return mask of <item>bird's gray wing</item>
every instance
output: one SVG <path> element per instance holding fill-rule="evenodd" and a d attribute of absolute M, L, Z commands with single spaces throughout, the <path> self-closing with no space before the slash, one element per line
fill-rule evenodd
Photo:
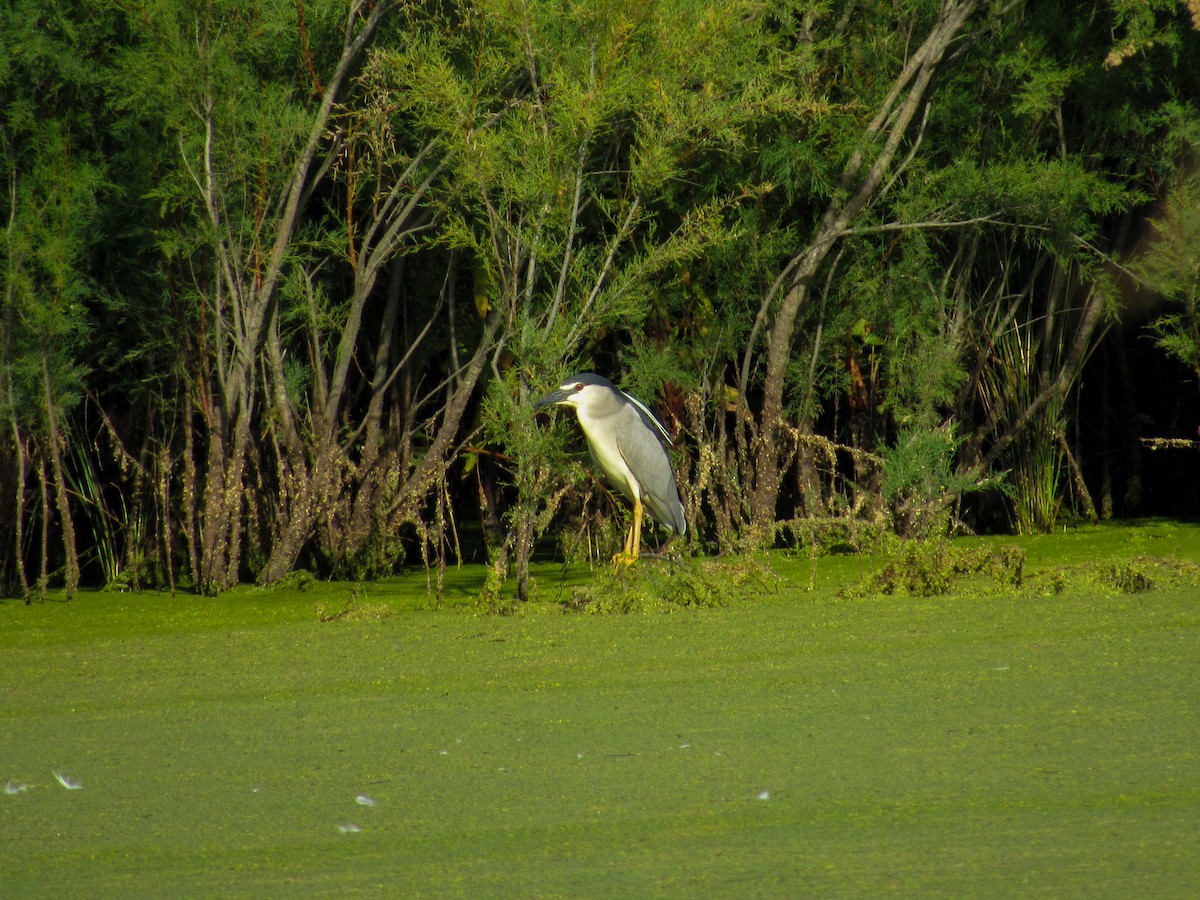
<path fill-rule="evenodd" d="M 669 446 L 673 446 L 673 442 L 667 430 L 662 424 L 642 402 L 632 395 L 624 391 L 619 392 L 638 408 L 641 419 L 651 431 L 656 431 Z"/>
<path fill-rule="evenodd" d="M 654 431 L 646 427 L 638 411 L 627 407 L 622 414 L 623 421 L 618 429 L 618 447 L 626 463 L 637 478 L 643 501 L 656 521 L 680 534 L 685 533 L 686 523 L 674 476 L 667 453 Z"/>

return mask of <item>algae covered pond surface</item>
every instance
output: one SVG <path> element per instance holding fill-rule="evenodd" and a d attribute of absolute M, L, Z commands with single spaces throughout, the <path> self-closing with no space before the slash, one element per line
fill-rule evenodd
<path fill-rule="evenodd" d="M 779 579 L 755 597 L 726 607 L 628 615 L 561 613 L 548 601 L 526 616 L 481 615 L 472 603 L 484 580 L 481 568 L 452 571 L 440 606 L 427 594 L 424 574 L 361 586 L 314 584 L 292 589 L 242 589 L 214 599 L 182 595 L 85 593 L 69 603 L 0 604 L 0 894 L 8 896 L 687 896 L 1200 896 L 1200 589 L 1187 566 L 1200 563 L 1200 526 L 1146 522 L 1022 540 L 1030 576 L 1073 564 L 1170 560 L 1179 577 L 1140 581 L 1051 579 L 1037 589 L 847 599 L 842 589 L 879 562 L 866 556 L 820 559 L 773 557 Z M 352 596 L 378 615 L 320 621 Z M 538 569 L 539 595 L 553 601 L 559 569 Z"/>

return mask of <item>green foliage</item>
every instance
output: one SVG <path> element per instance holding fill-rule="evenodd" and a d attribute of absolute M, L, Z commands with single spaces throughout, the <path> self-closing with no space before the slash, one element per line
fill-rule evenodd
<path fill-rule="evenodd" d="M 1139 595 L 1153 591 L 1194 590 L 1200 587 L 1200 565 L 1170 556 L 1154 556 L 1141 554 L 1117 559 L 1096 559 L 1078 563 L 1055 566 L 1029 577 L 1027 587 L 1030 592 L 1044 596 L 1058 596 L 1070 590 L 1091 590 L 1110 596 Z"/>
<path fill-rule="evenodd" d="M 960 441 L 950 423 L 930 428 L 914 427 L 903 430 L 894 445 L 881 451 L 883 475 L 880 491 L 890 505 L 897 530 L 902 536 L 920 538 L 947 533 L 950 526 L 951 506 L 965 493 L 981 489 L 982 485 L 979 479 L 969 474 L 956 471 L 954 460 Z"/>
<path fill-rule="evenodd" d="M 141 583 L 140 561 L 135 559 L 129 567 L 125 566 L 124 541 L 129 540 L 136 544 L 142 522 L 130 515 L 123 495 L 117 493 L 115 501 L 111 503 L 96 467 L 96 461 L 84 448 L 83 444 L 75 444 L 69 461 L 68 480 L 77 502 L 77 508 L 91 533 L 91 545 L 95 560 L 100 568 L 105 588 L 111 590 L 137 589 Z"/>
<path fill-rule="evenodd" d="M 574 589 L 564 606 L 567 610 L 596 614 L 620 614 L 665 612 L 682 609 L 713 608 L 751 601 L 780 589 L 781 580 L 768 561 L 750 556 L 734 559 L 670 559 L 658 561 L 644 560 L 634 567 L 598 574 L 588 585 Z"/>
<path fill-rule="evenodd" d="M 961 588 L 964 581 L 972 580 L 971 590 L 978 590 L 980 583 L 988 585 L 991 592 L 1021 587 L 1024 581 L 1025 551 L 1017 545 L 998 547 L 965 545 L 944 540 L 908 542 L 897 557 L 886 562 L 878 571 L 843 593 L 849 597 L 863 597 L 875 595 L 901 595 L 921 597 L 944 595 Z"/>
<path fill-rule="evenodd" d="M 1117 40 L 1105 59 L 1105 67 L 1118 67 L 1137 54 L 1146 52 L 1163 47 L 1177 60 L 1185 42 L 1188 23 L 1195 31 L 1200 31 L 1200 12 L 1194 0 L 1109 0 Z"/>
<path fill-rule="evenodd" d="M 1200 172 L 1185 172 L 1167 192 L 1159 214 L 1151 222 L 1152 232 L 1145 244 L 1142 255 L 1134 261 L 1132 268 L 1148 288 L 1162 295 L 1171 305 L 1171 310 L 1157 318 L 1152 324 L 1157 343 L 1168 354 L 1200 374 L 1200 316 L 1197 308 L 1200 303 Z"/>
<path fill-rule="evenodd" d="M 1057 522 L 1062 501 L 1061 490 L 1065 466 L 1063 401 L 1053 396 L 1038 414 L 1019 430 L 1006 457 L 1010 464 L 1010 481 L 1014 523 L 1018 534 L 1049 532 Z M 1066 336 L 1060 333 L 1052 346 L 1042 344 L 1037 325 L 1006 330 L 996 341 L 993 356 L 980 383 L 982 400 L 989 414 L 998 422 L 1014 422 L 1032 404 L 1040 386 L 1039 377 L 1043 354 L 1053 358 L 1063 354 Z"/>
<path fill-rule="evenodd" d="M 1168 305 L 1152 327 L 1163 353 L 1200 370 L 1196 305 L 1200 50 L 1193 3 L 1110 0 L 1084 15 L 1061 4 L 979 5 L 953 43 L 863 206 L 844 210 L 897 119 L 898 76 L 947 7 L 927 0 L 694 4 L 691 0 L 473 0 L 461 3 L 237 3 L 232 0 L 14 0 L 0 11 L 0 221 L 0 415 L 0 506 L 11 511 L 53 477 L 51 431 L 70 442 L 89 394 L 114 424 L 113 456 L 67 467 L 90 557 L 113 577 L 120 545 L 158 555 L 146 572 L 181 571 L 184 583 L 226 584 L 272 561 L 330 572 L 388 573 L 413 535 L 447 534 L 446 513 L 472 515 L 473 491 L 445 476 L 461 443 L 499 469 L 497 507 L 509 535 L 492 551 L 497 590 L 554 523 L 570 523 L 564 546 L 602 534 L 590 511 L 610 507 L 579 455 L 576 430 L 528 415 L 529 397 L 575 368 L 598 368 L 648 401 L 668 404 L 680 431 L 680 474 L 695 477 L 698 540 L 733 546 L 752 517 L 825 522 L 847 511 L 875 525 L 883 496 L 903 534 L 944 533 L 958 496 L 1009 471 L 1015 528 L 1044 531 L 1058 520 L 1074 436 L 1071 391 L 1095 337 L 1071 357 L 1082 297 L 1119 301 L 1109 254 Z M 811 443 L 765 441 L 763 343 L 788 292 L 804 298 L 782 360 L 781 432 Z M 20 527 L 0 524 L 5 561 L 73 519 L 29 506 Z M 782 472 L 777 496 L 749 501 L 768 460 L 786 468 L 819 443 L 819 473 Z M 1151 229 L 1137 249 L 1122 244 L 1138 209 L 1155 204 Z M 128 496 L 151 483 L 156 499 L 99 512 L 98 495 Z M 335 92 L 331 84 L 349 41 L 370 37 Z M 826 211 L 853 213 L 817 248 Z M 825 262 L 796 283 L 797 262 L 819 250 Z M 885 447 L 881 495 L 865 459 Z M 229 497 L 223 531 L 202 519 Z M 87 473 L 120 472 L 120 483 L 97 488 Z"/>
<path fill-rule="evenodd" d="M 688 372 L 686 344 L 675 340 L 672 312 L 658 300 L 658 286 L 714 248 L 729 245 L 734 231 L 730 216 L 746 191 L 740 179 L 701 193 L 685 186 L 696 170 L 738 147 L 759 106 L 772 102 L 753 54 L 763 40 L 751 15 L 757 4 L 737 3 L 705 9 L 690 3 L 592 3 L 478 4 L 463 26 L 375 54 L 368 73 L 372 97 L 400 96 L 401 115 L 434 136 L 444 156 L 446 188 L 439 192 L 444 225 L 439 239 L 486 275 L 489 307 L 503 318 L 503 343 L 514 370 L 492 380 L 484 400 L 485 434 L 511 463 L 509 483 L 518 496 L 508 515 L 519 557 L 528 552 L 529 536 L 545 528 L 563 488 L 586 483 L 577 467 L 545 466 L 552 451 L 535 437 L 526 408 L 532 384 L 543 390 L 563 374 L 588 366 L 613 338 L 631 343 L 637 355 L 626 380 L 645 397 L 654 397 L 667 374 Z M 574 473 L 551 482 L 550 471 Z"/>
<path fill-rule="evenodd" d="M 1200 587 L 1200 565 L 1170 556 L 1120 555 L 1116 558 L 1093 558 L 1047 566 L 1033 564 L 1025 548 L 1016 544 L 1006 545 L 961 541 L 940 540 L 909 542 L 868 576 L 841 591 L 843 598 L 860 599 L 882 596 L 932 597 L 945 595 L 998 597 L 1015 595 L 1054 597 L 1070 592 L 1090 592 L 1105 596 L 1139 595 L 1157 590 L 1184 591 Z"/>
<path fill-rule="evenodd" d="M 50 100 L 16 74 L 4 87 L 9 102 L 5 112 L 13 126 L 0 141 L 0 164 L 5 186 L 0 209 L 5 226 L 0 253 L 0 287 L 3 291 L 4 375 L 0 377 L 0 409 L 27 427 L 44 430 L 46 415 L 57 416 L 56 427 L 66 428 L 68 416 L 81 400 L 88 368 L 90 328 L 88 306 L 96 302 L 91 255 L 102 236 L 96 230 L 99 200 L 106 187 L 101 165 L 81 138 L 78 108 L 48 116 Z"/>
<path fill-rule="evenodd" d="M 1016 233 L 1022 241 L 1044 245 L 1063 255 L 1074 252 L 1070 236 L 1092 237 L 1101 217 L 1125 209 L 1142 195 L 1101 172 L 1091 171 L 1088 160 L 1076 158 L 1036 160 L 1004 158 L 983 163 L 973 157 L 959 157 L 936 171 L 929 172 L 921 183 L 913 183 L 914 195 L 905 198 L 906 216 L 918 221 L 924 218 L 975 220 L 981 225 L 989 221 L 1017 226 Z"/>
<path fill-rule="evenodd" d="M 91 15 L 76 4 L 15 2 L 0 10 L 0 159 L 0 403 L 0 428 L 6 437 L 0 447 L 0 503 L 6 511 L 0 531 L 0 557 L 16 561 L 0 565 L 0 591 L 18 593 L 28 589 L 27 568 L 38 545 L 40 592 L 50 581 L 52 535 L 62 552 L 52 564 L 62 575 L 70 595 L 78 585 L 80 549 L 75 536 L 71 487 L 65 461 L 91 373 L 105 341 L 96 326 L 96 315 L 106 313 L 104 253 L 107 249 L 103 207 L 114 202 L 104 130 L 95 126 L 94 115 L 105 103 L 103 64 L 115 27 L 107 15 Z M 112 522 L 94 532 L 102 557 L 111 551 Z M 24 536 L 41 532 L 37 545 Z"/>
<path fill-rule="evenodd" d="M 1117 563 L 1111 564 L 1105 574 L 1105 580 L 1123 593 L 1130 594 L 1139 594 L 1151 590 L 1154 585 L 1154 581 L 1145 562 L 1137 562 Z"/>
<path fill-rule="evenodd" d="M 344 603 L 339 607 L 323 602 L 316 603 L 316 615 L 319 622 L 347 621 L 356 622 L 370 621 L 374 622 L 389 618 L 393 613 L 392 608 L 385 602 L 371 602 L 364 599 L 364 593 L 360 585 L 353 585 Z"/>

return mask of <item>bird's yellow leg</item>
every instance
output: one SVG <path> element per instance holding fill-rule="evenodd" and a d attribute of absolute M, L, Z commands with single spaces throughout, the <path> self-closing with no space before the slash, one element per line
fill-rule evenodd
<path fill-rule="evenodd" d="M 640 501 L 635 501 L 633 517 L 632 542 L 628 552 L 632 561 L 637 561 L 640 557 L 640 549 L 641 529 L 644 511 L 643 506 Z"/>
<path fill-rule="evenodd" d="M 615 554 L 612 560 L 614 566 L 629 566 L 638 560 L 640 553 L 640 536 L 643 513 L 643 507 L 640 501 L 635 499 L 633 509 L 633 521 L 625 540 L 622 552 Z"/>

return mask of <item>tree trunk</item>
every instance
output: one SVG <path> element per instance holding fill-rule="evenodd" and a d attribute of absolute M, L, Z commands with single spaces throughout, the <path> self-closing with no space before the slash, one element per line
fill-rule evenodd
<path fill-rule="evenodd" d="M 792 343 L 799 315 L 808 297 L 811 282 L 837 242 L 866 205 L 876 197 L 916 113 L 924 102 L 933 78 L 951 41 L 956 37 L 978 5 L 978 0 L 945 0 L 937 20 L 923 42 L 906 63 L 876 115 L 864 130 L 859 151 L 852 155 L 842 175 L 840 195 L 829 203 L 808 246 L 790 260 L 760 307 L 744 360 L 740 393 L 744 399 L 757 335 L 771 320 L 766 343 L 766 365 L 757 437 L 752 444 L 754 463 L 754 487 L 751 500 L 752 529 L 772 529 L 782 480 L 791 456 L 785 442 L 784 399 L 788 369 L 792 359 Z M 785 291 L 773 316 L 769 311 L 779 290 Z M 874 154 L 868 166 L 866 157 Z"/>
<path fill-rule="evenodd" d="M 197 586 L 201 593 L 215 593 L 223 588 L 223 576 L 227 535 L 224 510 L 227 460 L 224 441 L 218 430 L 212 429 L 209 434 L 199 513 L 199 534 Z"/>
<path fill-rule="evenodd" d="M 71 599 L 78 587 L 80 576 L 76 537 L 62 461 L 62 448 L 64 443 L 57 424 L 58 410 L 53 398 L 48 358 L 43 354 L 42 365 L 45 410 L 47 428 L 46 453 L 49 458 L 54 482 L 56 505 L 60 521 L 64 554 L 64 578 L 67 600 Z M 43 516 L 48 518 L 48 511 L 43 510 Z"/>
<path fill-rule="evenodd" d="M 24 559 L 25 490 L 29 469 L 29 460 L 19 426 L 14 416 L 11 427 L 14 454 L 12 467 L 5 465 L 4 469 L 9 475 L 0 477 L 12 477 L 8 487 L 12 491 L 11 504 L 13 515 L 11 535 L 5 534 L 7 544 L 13 548 L 12 556 L 15 570 L 13 574 L 22 596 L 28 598 L 30 588 Z M 0 497 L 5 492 L 0 489 Z M 9 573 L 3 573 L 6 579 Z"/>
<path fill-rule="evenodd" d="M 484 367 L 495 345 L 496 334 L 501 321 L 500 308 L 498 304 L 489 314 L 487 325 L 472 356 L 465 369 L 453 383 L 450 395 L 445 405 L 441 423 L 433 440 L 412 473 L 403 483 L 395 508 L 393 520 L 396 524 L 414 517 L 420 504 L 424 501 L 436 481 L 444 476 L 449 461 L 451 446 L 458 433 L 462 417 L 478 383 Z"/>
<path fill-rule="evenodd" d="M 266 575 L 286 572 L 310 532 L 316 492 L 310 483 L 307 461 L 284 385 L 282 355 L 278 340 L 278 287 L 314 185 L 328 171 L 321 154 L 329 142 L 330 123 L 352 71 L 386 15 L 395 9 L 390 1 L 354 0 L 347 14 L 345 40 L 335 68 L 320 95 L 320 103 L 311 120 L 304 146 L 292 161 L 278 197 L 256 197 L 259 212 L 249 237 L 240 231 L 236 220 L 227 222 L 224 195 L 227 178 L 213 161 L 214 109 L 219 99 L 210 95 L 205 120 L 207 150 L 194 176 L 213 234 L 215 281 L 201 290 L 211 298 L 210 354 L 215 358 L 206 383 L 198 388 L 197 404 L 205 411 L 209 432 L 200 503 L 198 588 L 207 594 L 225 590 L 239 581 L 242 558 L 243 520 L 247 465 L 260 409 L 275 415 L 287 450 L 278 455 L 280 478 L 293 477 L 294 508 L 271 511 L 284 517 L 280 523 L 267 522 L 267 531 L 283 531 L 271 549 Z M 316 411 L 318 437 L 330 433 L 329 416 L 335 416 L 340 394 Z M 204 402 L 206 392 L 215 397 L 219 412 Z M 349 329 L 344 342 L 353 345 L 357 329 Z M 259 383 L 264 368 L 269 382 Z M 279 215 L 265 214 L 272 207 Z"/>
<path fill-rule="evenodd" d="M 188 565 L 194 587 L 199 588 L 201 581 L 200 548 L 201 544 L 199 528 L 199 523 L 202 519 L 199 488 L 196 466 L 195 427 L 190 398 L 184 398 L 183 403 L 188 413 L 182 417 L 184 448 L 182 467 L 182 504 L 183 526 Z M 169 502 L 169 496 L 163 498 Z M 164 448 L 164 455 L 169 451 Z"/>
<path fill-rule="evenodd" d="M 232 432 L 232 447 L 220 428 L 210 429 L 201 509 L 200 576 L 197 586 L 202 593 L 213 594 L 229 589 L 238 582 L 241 563 L 242 518 L 245 487 L 244 475 L 247 451 L 250 443 L 250 425 L 244 413 L 235 417 Z"/>

